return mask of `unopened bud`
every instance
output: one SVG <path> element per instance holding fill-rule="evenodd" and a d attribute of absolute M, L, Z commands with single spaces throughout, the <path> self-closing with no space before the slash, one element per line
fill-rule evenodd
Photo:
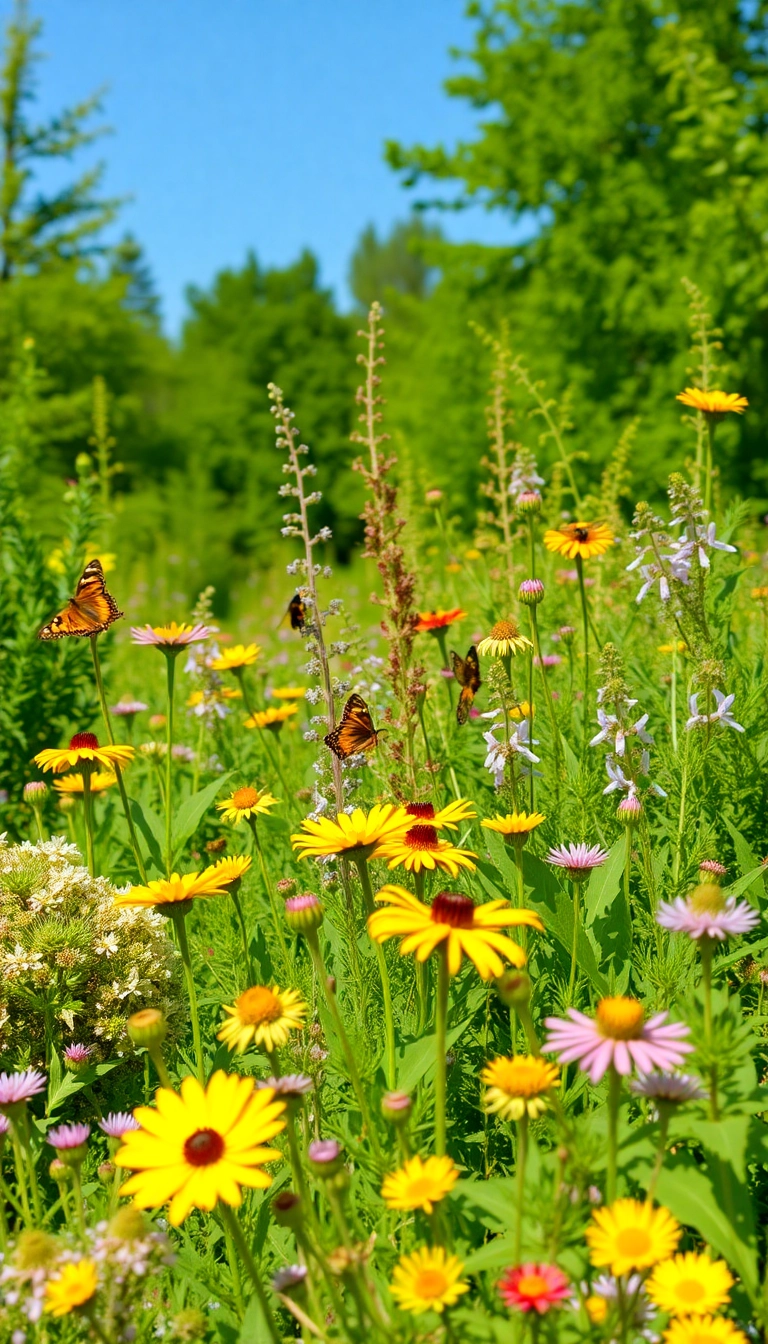
<path fill-rule="evenodd" d="M 545 593 L 544 585 L 540 579 L 534 578 L 522 580 L 518 590 L 518 597 L 521 603 L 527 606 L 534 606 L 539 604 L 543 600 Z"/>
<path fill-rule="evenodd" d="M 572 645 L 577 635 L 577 631 L 575 627 L 568 625 L 564 625 L 558 628 L 557 633 L 561 642 L 568 647 Z"/>
<path fill-rule="evenodd" d="M 293 1229 L 301 1227 L 303 1220 L 303 1210 L 300 1196 L 292 1190 L 283 1190 L 274 1199 L 271 1206 L 276 1221 L 279 1225 Z"/>
<path fill-rule="evenodd" d="M 643 813 L 643 805 L 641 800 L 635 796 L 630 796 L 620 801 L 616 812 L 617 820 L 626 826 L 631 826 L 638 823 Z"/>
<path fill-rule="evenodd" d="M 322 1179 L 328 1179 L 340 1171 L 343 1165 L 343 1149 L 336 1139 L 332 1139 L 315 1141 L 309 1145 L 307 1154 L 310 1166 L 313 1172 Z"/>
<path fill-rule="evenodd" d="M 408 1093 L 397 1091 L 385 1093 L 381 1102 L 381 1111 L 384 1118 L 397 1127 L 407 1124 L 412 1112 L 412 1101 Z"/>
<path fill-rule="evenodd" d="M 160 1009 L 148 1008 L 134 1013 L 127 1021 L 126 1028 L 131 1041 L 136 1045 L 143 1046 L 158 1045 L 164 1040 L 168 1029 L 164 1013 Z"/>
<path fill-rule="evenodd" d="M 508 1007 L 526 1006 L 529 1002 L 531 995 L 531 979 L 525 971 L 511 969 L 504 972 L 495 982 L 497 991 L 503 1004 Z"/>
<path fill-rule="evenodd" d="M 518 513 L 524 515 L 535 515 L 541 513 L 542 503 L 542 497 L 539 491 L 535 490 L 526 490 L 517 495 L 515 502 L 515 508 Z"/>
<path fill-rule="evenodd" d="M 425 501 L 429 504 L 435 505 L 440 503 L 444 496 L 444 492 L 436 487 L 425 491 Z"/>
<path fill-rule="evenodd" d="M 297 881 L 293 878 L 288 878 L 284 877 L 279 879 L 276 883 L 276 892 L 281 898 L 286 899 L 295 895 L 297 888 Z"/>
<path fill-rule="evenodd" d="M 106 1185 L 110 1184 L 114 1177 L 116 1169 L 115 1165 L 109 1161 L 105 1161 L 98 1166 L 97 1173 L 98 1177 L 101 1182 Z"/>
<path fill-rule="evenodd" d="M 49 1165 L 49 1174 L 56 1183 L 61 1185 L 68 1184 L 72 1179 L 72 1168 L 58 1157 L 54 1157 Z"/>
<path fill-rule="evenodd" d="M 285 915 L 287 923 L 292 930 L 305 933 L 313 932 L 319 928 L 323 920 L 324 908 L 318 897 L 313 893 L 305 893 L 300 895 L 290 896 L 285 902 Z"/>

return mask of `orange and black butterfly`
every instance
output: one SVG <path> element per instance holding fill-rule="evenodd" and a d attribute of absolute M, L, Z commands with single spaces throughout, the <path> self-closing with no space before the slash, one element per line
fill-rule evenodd
<path fill-rule="evenodd" d="M 476 646 L 472 644 L 464 660 L 453 650 L 451 655 L 454 674 L 461 687 L 462 687 L 457 708 L 457 720 L 460 725 L 466 723 L 475 695 L 481 684 L 479 664 Z"/>
<path fill-rule="evenodd" d="M 380 731 L 374 728 L 370 712 L 366 703 L 359 694 L 354 693 L 349 697 L 344 708 L 340 722 L 324 739 L 325 743 L 341 761 L 356 753 L 372 750 L 377 746 Z"/>
<path fill-rule="evenodd" d="M 96 558 L 87 564 L 78 583 L 74 597 L 70 598 L 63 610 L 57 614 L 39 631 L 38 638 L 42 640 L 53 640 L 70 636 L 77 637 L 91 636 L 105 631 L 112 623 L 123 615 L 106 586 L 101 562 Z"/>
<path fill-rule="evenodd" d="M 306 622 L 306 612 L 305 605 L 299 593 L 296 593 L 290 602 L 287 611 L 290 623 L 292 629 L 302 631 Z"/>

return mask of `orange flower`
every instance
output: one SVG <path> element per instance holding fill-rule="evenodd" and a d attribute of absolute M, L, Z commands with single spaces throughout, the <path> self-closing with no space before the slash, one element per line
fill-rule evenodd
<path fill-rule="evenodd" d="M 448 610 L 439 609 L 435 611 L 420 613 L 418 622 L 415 628 L 417 632 L 433 632 L 444 629 L 465 617 L 467 613 L 460 608 Z"/>
<path fill-rule="evenodd" d="M 677 394 L 676 399 L 683 404 L 699 411 L 708 416 L 719 419 L 728 412 L 743 414 L 749 404 L 746 398 L 738 394 L 725 392 L 718 390 L 706 391 L 696 388 L 686 388 L 683 393 Z"/>

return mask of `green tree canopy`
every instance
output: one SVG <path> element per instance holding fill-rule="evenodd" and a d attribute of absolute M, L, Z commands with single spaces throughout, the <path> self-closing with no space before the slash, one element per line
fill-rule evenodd
<path fill-rule="evenodd" d="M 435 269 L 428 260 L 428 245 L 440 239 L 442 235 L 439 229 L 427 226 L 417 214 L 409 219 L 396 223 L 386 237 L 380 239 L 375 227 L 370 225 L 364 229 L 351 258 L 349 272 L 350 287 L 357 302 L 367 311 L 373 301 L 385 299 L 388 290 L 423 298 L 427 295 L 435 278 Z"/>

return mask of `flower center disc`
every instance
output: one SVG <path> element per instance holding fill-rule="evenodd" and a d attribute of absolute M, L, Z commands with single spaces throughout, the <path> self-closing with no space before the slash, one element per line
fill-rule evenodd
<path fill-rule="evenodd" d="M 510 1096 L 525 1097 L 530 1097 L 538 1095 L 549 1088 L 549 1082 L 544 1069 L 534 1062 L 510 1062 L 501 1067 L 494 1084 Z"/>
<path fill-rule="evenodd" d="M 635 1039 L 641 1034 L 644 1012 L 642 1005 L 634 999 L 621 996 L 604 998 L 598 1005 L 596 1015 L 597 1024 L 603 1036 L 616 1040 L 628 1040 Z"/>
<path fill-rule="evenodd" d="M 456 928 L 469 928 L 473 927 L 474 904 L 470 898 L 463 894 L 444 891 L 437 894 L 431 908 L 431 917 L 433 922 Z"/>
<path fill-rule="evenodd" d="M 245 991 L 237 1000 L 237 1006 L 238 1016 L 245 1025 L 258 1025 L 264 1022 L 274 1022 L 282 1015 L 282 1008 L 279 1000 L 275 994 L 267 988 L 262 986 L 256 986 Z"/>
<path fill-rule="evenodd" d="M 641 1228 L 625 1228 L 618 1232 L 616 1239 L 616 1249 L 623 1256 L 634 1258 L 644 1256 L 651 1250 L 651 1239 L 647 1231 Z"/>
<path fill-rule="evenodd" d="M 581 543 L 586 543 L 589 538 L 589 529 L 584 527 L 576 527 L 574 530 L 574 537 Z"/>
<path fill-rule="evenodd" d="M 405 808 L 407 815 L 427 821 L 432 821 L 435 816 L 435 812 L 433 804 L 429 802 L 411 802 Z"/>
<path fill-rule="evenodd" d="M 508 620 L 500 620 L 494 624 L 490 634 L 491 639 L 500 641 L 514 639 L 520 635 L 517 626 L 512 622 Z"/>
<path fill-rule="evenodd" d="M 677 1285 L 675 1291 L 680 1302 L 686 1305 L 694 1305 L 699 1302 L 705 1293 L 704 1285 L 698 1280 L 682 1280 Z"/>
<path fill-rule="evenodd" d="M 522 1296 L 533 1298 L 538 1297 L 548 1292 L 548 1285 L 546 1281 L 542 1276 L 535 1274 L 531 1274 L 522 1277 L 518 1282 L 517 1287 L 518 1293 Z"/>
<path fill-rule="evenodd" d="M 434 826 L 426 824 L 417 824 L 407 831 L 404 838 L 405 842 L 410 848 L 418 850 L 434 850 L 438 848 L 439 842 L 438 832 Z"/>
<path fill-rule="evenodd" d="M 421 1272 L 418 1276 L 415 1283 L 416 1294 L 423 1299 L 428 1300 L 441 1297 L 446 1290 L 448 1285 L 445 1275 L 440 1270 L 428 1269 Z"/>
<path fill-rule="evenodd" d="M 234 807 L 240 810 L 244 810 L 252 808 L 258 802 L 259 794 L 253 787 L 244 787 L 234 792 L 232 796 L 232 803 Z"/>
<path fill-rule="evenodd" d="M 719 884 L 712 882 L 706 882 L 698 885 L 694 890 L 689 899 L 690 906 L 694 913 L 702 915 L 720 913 L 725 907 L 725 900 L 722 889 Z"/>
<path fill-rule="evenodd" d="M 420 1202 L 435 1199 L 435 1185 L 433 1181 L 427 1177 L 421 1177 L 412 1181 L 408 1187 L 408 1193 L 411 1199 L 415 1202 Z"/>
<path fill-rule="evenodd" d="M 191 1165 L 197 1167 L 212 1165 L 220 1160 L 225 1150 L 224 1138 L 215 1130 L 211 1129 L 202 1129 L 197 1131 L 187 1139 L 184 1145 L 184 1158 Z"/>
<path fill-rule="evenodd" d="M 71 750 L 89 749 L 94 750 L 98 748 L 98 739 L 95 734 L 87 732 L 82 732 L 74 735 L 69 744 Z"/>

